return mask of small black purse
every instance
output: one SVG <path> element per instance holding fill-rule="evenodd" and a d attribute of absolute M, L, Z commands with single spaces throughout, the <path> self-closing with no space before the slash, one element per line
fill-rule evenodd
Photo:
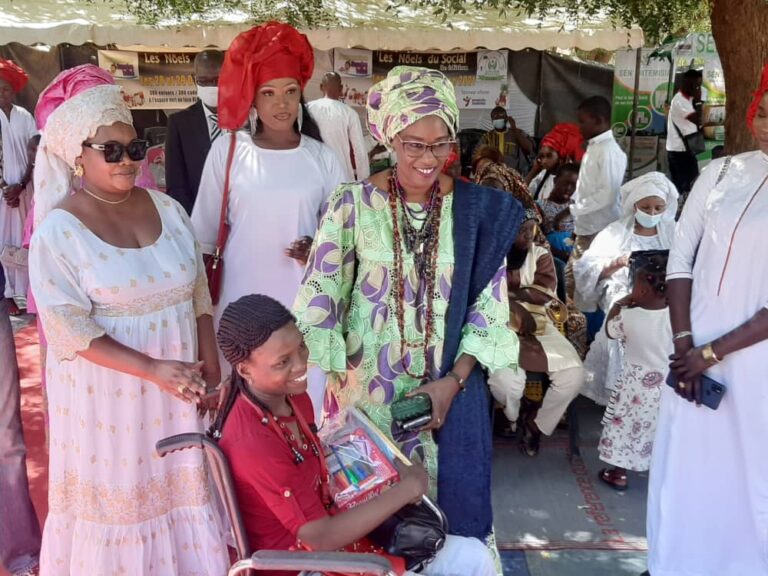
<path fill-rule="evenodd" d="M 408 570 L 418 570 L 429 564 L 443 547 L 448 530 L 448 521 L 443 511 L 427 497 L 423 497 L 421 504 L 410 504 L 405 506 L 367 536 L 374 544 L 383 548 L 386 553 L 404 559 Z"/>

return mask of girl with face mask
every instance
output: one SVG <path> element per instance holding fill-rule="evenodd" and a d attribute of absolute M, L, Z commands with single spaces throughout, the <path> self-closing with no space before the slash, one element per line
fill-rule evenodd
<path fill-rule="evenodd" d="M 630 252 L 642 250 L 665 250 L 671 247 L 675 226 L 674 217 L 677 211 L 678 192 L 673 183 L 660 172 L 650 172 L 624 184 L 621 189 L 623 217 L 609 226 L 598 235 L 583 257 L 573 266 L 576 288 L 592 312 L 598 308 L 608 312 L 617 301 L 628 294 L 630 283 L 628 268 Z M 609 341 L 604 330 L 600 330 L 585 361 L 587 377 L 582 393 L 602 405 L 606 404 L 614 383 L 619 375 L 621 364 L 621 349 L 615 341 Z"/>

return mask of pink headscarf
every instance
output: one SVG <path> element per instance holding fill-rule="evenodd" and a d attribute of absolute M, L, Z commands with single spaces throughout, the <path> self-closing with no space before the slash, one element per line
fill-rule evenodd
<path fill-rule="evenodd" d="M 101 85 L 115 85 L 114 79 L 106 70 L 91 64 L 84 64 L 61 72 L 41 93 L 35 111 L 35 117 L 38 129 L 42 131 L 50 114 L 65 101 L 90 88 Z"/>
<path fill-rule="evenodd" d="M 132 117 L 121 91 L 107 72 L 94 65 L 89 64 L 62 71 L 41 94 L 36 110 L 37 122 L 41 130 L 41 137 L 34 169 L 35 193 L 35 206 L 34 227 L 38 226 L 48 213 L 70 194 L 73 186 L 73 171 L 77 156 L 82 153 L 82 143 L 97 132 L 100 126 L 107 126 L 120 122 L 132 125 Z"/>

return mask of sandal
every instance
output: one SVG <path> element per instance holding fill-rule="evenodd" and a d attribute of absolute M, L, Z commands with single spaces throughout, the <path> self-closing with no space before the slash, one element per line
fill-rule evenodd
<path fill-rule="evenodd" d="M 625 491 L 628 487 L 627 477 L 626 473 L 619 473 L 614 469 L 603 468 L 598 474 L 598 479 L 605 484 L 617 491 Z"/>
<path fill-rule="evenodd" d="M 522 432 L 521 442 L 520 446 L 522 453 L 530 457 L 534 457 L 538 455 L 540 447 L 541 432 L 536 425 L 533 419 L 529 419 L 524 424 Z"/>

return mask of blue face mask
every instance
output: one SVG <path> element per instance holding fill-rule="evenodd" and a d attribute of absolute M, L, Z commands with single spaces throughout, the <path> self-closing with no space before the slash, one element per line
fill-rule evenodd
<path fill-rule="evenodd" d="M 507 128 L 507 120 L 502 118 L 503 119 L 494 119 L 493 121 L 493 125 L 494 129 L 499 130 L 503 130 Z"/>
<path fill-rule="evenodd" d="M 661 221 L 663 216 L 663 213 L 652 215 L 646 213 L 638 209 L 635 213 L 635 219 L 638 224 L 644 228 L 651 229 L 657 227 Z"/>

